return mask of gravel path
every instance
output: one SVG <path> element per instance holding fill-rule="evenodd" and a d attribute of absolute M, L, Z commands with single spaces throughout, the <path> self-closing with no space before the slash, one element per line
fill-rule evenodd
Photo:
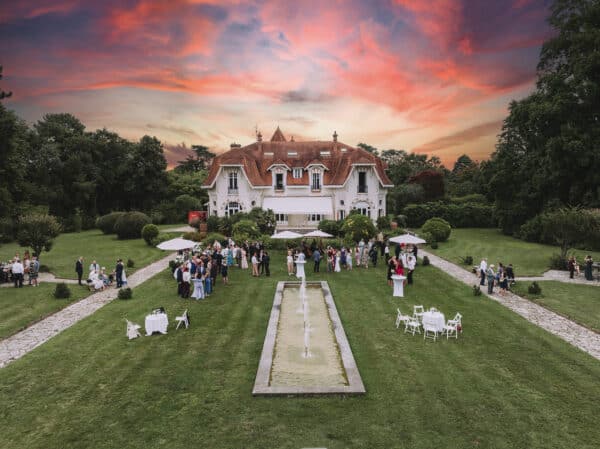
<path fill-rule="evenodd" d="M 578 276 L 577 275 L 572 279 L 569 278 L 569 271 L 552 270 L 548 270 L 541 276 L 517 277 L 516 280 L 519 281 L 560 281 L 560 282 L 593 286 L 600 287 L 600 278 L 596 277 L 594 280 L 590 281 L 585 279 L 583 272 Z"/>
<path fill-rule="evenodd" d="M 482 288 L 482 293 L 520 315 L 532 323 L 559 337 L 578 348 L 600 360 L 600 335 L 526 299 L 512 293 L 507 293 L 504 297 L 496 293 L 487 295 L 487 287 Z M 479 283 L 478 278 L 472 273 L 454 264 L 423 250 L 419 250 L 419 255 L 428 257 L 432 264 L 456 279 L 470 286 L 474 285 Z"/>
<path fill-rule="evenodd" d="M 113 287 L 109 289 L 93 294 L 65 308 L 43 320 L 4 340 L 0 341 L 0 369 L 47 341 L 54 336 L 90 315 L 116 298 L 119 290 Z M 167 268 L 169 261 L 174 257 L 170 254 L 158 261 L 137 271 L 128 277 L 128 287 L 134 288 Z"/>
<path fill-rule="evenodd" d="M 166 233 L 170 233 L 181 232 L 183 233 L 188 232 L 194 232 L 198 230 L 188 225 L 184 226 L 182 226 L 174 228 L 165 229 L 160 232 Z"/>
<path fill-rule="evenodd" d="M 39 273 L 38 278 L 38 283 L 58 283 L 77 284 L 79 280 L 75 279 L 57 278 L 51 273 L 47 273 Z M 14 288 L 14 284 L 12 282 L 0 284 L 0 288 L 10 287 Z M 28 282 L 28 278 L 25 274 L 24 284 L 24 288 L 29 287 Z"/>

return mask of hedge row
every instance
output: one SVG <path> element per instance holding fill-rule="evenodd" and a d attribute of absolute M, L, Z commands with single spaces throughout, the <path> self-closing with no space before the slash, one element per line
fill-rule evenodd
<path fill-rule="evenodd" d="M 421 204 L 410 204 L 403 209 L 403 213 L 406 217 L 408 227 L 421 227 L 429 218 L 438 217 L 445 219 L 453 228 L 473 227 L 486 228 L 496 227 L 496 222 L 494 218 L 494 209 L 492 205 L 486 205 L 478 203 L 448 204 L 441 202 L 429 202 Z"/>

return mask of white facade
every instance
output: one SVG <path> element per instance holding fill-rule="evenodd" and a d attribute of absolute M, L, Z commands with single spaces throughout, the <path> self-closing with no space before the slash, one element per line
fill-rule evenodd
<path fill-rule="evenodd" d="M 354 164 L 343 185 L 324 185 L 323 180 L 326 167 L 317 163 L 301 169 L 308 172 L 309 185 L 289 185 L 288 180 L 293 177 L 295 168 L 298 175 L 298 167 L 291 167 L 286 164 L 274 164 L 270 169 L 272 182 L 270 186 L 252 186 L 242 165 L 229 164 L 221 166 L 212 186 L 207 186 L 209 199 L 208 206 L 208 215 L 225 216 L 239 211 L 248 212 L 254 207 L 263 207 L 265 200 L 272 208 L 276 215 L 278 223 L 277 229 L 316 229 L 320 220 L 327 219 L 336 220 L 346 218 L 352 209 L 358 209 L 362 214 L 370 216 L 373 221 L 386 214 L 386 199 L 388 186 L 384 186 L 375 169 L 374 164 Z M 317 203 L 309 201 L 312 198 L 324 198 Z M 303 211 L 298 211 L 299 206 Z"/>

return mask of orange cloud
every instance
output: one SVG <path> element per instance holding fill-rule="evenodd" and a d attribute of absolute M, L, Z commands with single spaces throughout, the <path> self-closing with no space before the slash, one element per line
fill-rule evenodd
<path fill-rule="evenodd" d="M 460 146 L 470 143 L 484 137 L 498 134 L 502 126 L 503 121 L 493 121 L 468 128 L 452 134 L 438 138 L 412 149 L 414 153 L 427 153 L 427 154 L 451 151 L 460 151 Z"/>

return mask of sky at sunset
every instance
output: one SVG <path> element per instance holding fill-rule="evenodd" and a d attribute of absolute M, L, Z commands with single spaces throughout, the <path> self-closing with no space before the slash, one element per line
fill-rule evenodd
<path fill-rule="evenodd" d="M 352 146 L 362 141 L 381 149 L 400 149 L 439 156 L 448 167 L 463 152 L 478 160 L 486 159 L 492 151 L 510 100 L 524 97 L 533 89 L 541 44 L 552 34 L 546 22 L 550 3 L 546 0 L 480 0 L 294 1 L 182 0 L 161 1 L 22 0 L 4 3 L 0 11 L 0 64 L 5 68 L 0 87 L 14 94 L 2 103 L 32 124 L 48 112 L 71 112 L 91 130 L 105 127 L 135 141 L 145 134 L 157 136 L 167 147 L 167 158 L 172 162 L 183 158 L 181 145 L 204 144 L 216 153 L 227 150 L 233 141 L 246 145 L 255 140 L 255 127 L 268 139 L 277 126 L 296 140 L 330 140 L 335 129 L 341 141 Z"/>

